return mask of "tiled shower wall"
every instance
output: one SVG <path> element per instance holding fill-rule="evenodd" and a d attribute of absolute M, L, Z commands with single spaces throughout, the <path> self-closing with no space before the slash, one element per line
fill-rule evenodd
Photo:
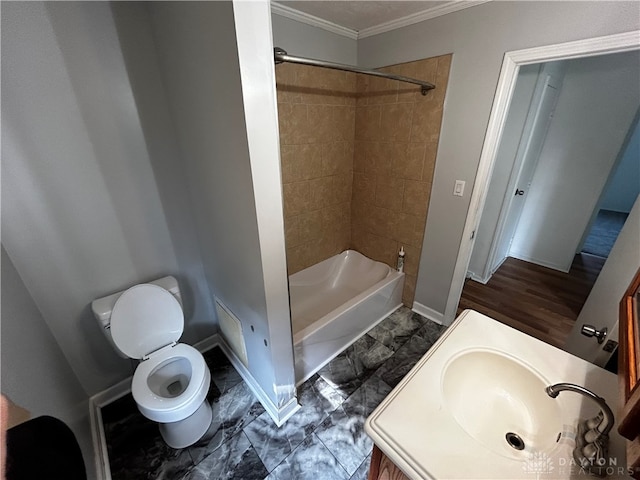
<path fill-rule="evenodd" d="M 287 261 L 289 275 L 332 256 L 350 247 L 351 227 L 351 207 L 356 99 L 355 95 L 356 77 L 353 73 L 289 64 L 281 64 L 276 67 L 281 154 Z"/>
<path fill-rule="evenodd" d="M 415 85 L 375 77 L 359 76 L 355 135 L 354 176 L 352 202 L 352 232 L 351 241 L 353 248 L 373 259 L 395 266 L 398 252 L 402 245 L 405 250 L 405 287 L 403 293 L 403 303 L 411 308 L 413 302 L 419 261 L 422 246 L 441 124 L 444 98 L 452 55 L 447 55 L 388 67 L 381 70 L 427 81 L 437 86 L 424 97 Z"/>
<path fill-rule="evenodd" d="M 405 269 L 406 277 L 403 301 L 408 307 L 412 305 L 441 124 L 443 103 L 452 55 L 447 55 L 389 67 L 382 70 L 433 82 L 437 88 L 423 97 L 417 86 L 389 80 L 312 67 L 283 64 L 276 67 L 288 269 L 289 275 L 349 248 L 353 248 L 373 259 L 395 266 L 399 246 L 404 246 L 406 253 Z"/>

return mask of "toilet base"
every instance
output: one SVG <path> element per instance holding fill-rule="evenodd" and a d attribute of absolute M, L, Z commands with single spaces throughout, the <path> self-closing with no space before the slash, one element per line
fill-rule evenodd
<path fill-rule="evenodd" d="M 205 399 L 198 409 L 190 416 L 180 421 L 169 423 L 159 423 L 159 429 L 162 437 L 168 446 L 177 449 L 185 448 L 194 444 L 201 439 L 208 429 L 212 420 L 212 411 L 210 403 Z"/>

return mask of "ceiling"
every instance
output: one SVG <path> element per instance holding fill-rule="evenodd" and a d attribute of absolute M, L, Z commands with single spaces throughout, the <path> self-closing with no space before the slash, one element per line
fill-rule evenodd
<path fill-rule="evenodd" d="M 452 2 L 448 1 L 338 1 L 329 1 L 297 0 L 295 1 L 279 1 L 278 3 L 299 11 L 356 31 L 360 31 L 396 20 Z"/>
<path fill-rule="evenodd" d="M 474 6 L 491 0 L 450 0 L 446 1 L 424 0 L 405 1 L 333 0 L 322 1 L 312 0 L 271 0 L 272 12 L 340 34 L 353 38 L 361 38 L 391 30 Z"/>

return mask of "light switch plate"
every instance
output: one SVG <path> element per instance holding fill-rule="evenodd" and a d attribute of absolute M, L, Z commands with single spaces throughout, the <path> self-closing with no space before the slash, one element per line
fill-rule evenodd
<path fill-rule="evenodd" d="M 460 180 L 456 180 L 455 183 L 453 193 L 454 196 L 458 196 L 462 197 L 464 193 L 465 183 L 465 181 Z"/>

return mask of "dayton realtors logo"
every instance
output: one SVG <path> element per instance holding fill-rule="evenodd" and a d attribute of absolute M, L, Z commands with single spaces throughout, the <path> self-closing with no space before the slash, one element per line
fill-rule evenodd
<path fill-rule="evenodd" d="M 548 475 L 552 473 L 554 469 L 553 461 L 545 452 L 532 452 L 524 463 L 522 469 L 528 474 L 535 474 L 537 479 L 539 479 L 541 474 L 544 475 Z"/>
<path fill-rule="evenodd" d="M 590 463 L 585 460 L 581 463 L 577 462 L 572 458 L 568 458 L 561 457 L 553 459 L 544 452 L 532 452 L 524 462 L 522 468 L 526 474 L 535 475 L 536 480 L 543 478 L 564 478 L 568 475 L 574 476 L 579 475 L 590 475 L 594 473 L 604 476 L 631 476 L 635 473 L 633 468 L 628 468 L 623 465 L 618 465 L 618 459 L 614 457 L 610 457 L 607 459 L 601 459 L 597 462 Z"/>

